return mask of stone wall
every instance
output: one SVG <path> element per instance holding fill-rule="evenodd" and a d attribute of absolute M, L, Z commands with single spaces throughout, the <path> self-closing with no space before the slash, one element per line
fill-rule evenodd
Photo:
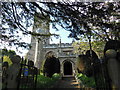
<path fill-rule="evenodd" d="M 31 48 L 27 54 L 27 58 L 30 60 L 34 61 L 35 66 L 38 68 L 42 67 L 41 66 L 41 62 L 42 64 L 44 54 L 43 47 L 43 43 L 49 44 L 49 38 L 48 37 L 38 36 L 32 36 L 31 41 Z M 43 17 L 40 15 L 38 15 L 42 18 L 34 17 L 34 21 L 33 32 L 39 33 L 42 34 L 48 34 L 49 32 L 49 17 L 47 16 Z"/>

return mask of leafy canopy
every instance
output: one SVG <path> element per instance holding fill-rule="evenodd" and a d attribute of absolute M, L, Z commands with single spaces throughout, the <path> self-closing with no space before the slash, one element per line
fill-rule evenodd
<path fill-rule="evenodd" d="M 120 29 L 120 2 L 76 2 L 72 2 L 68 1 L 70 2 L 56 2 L 58 3 L 52 2 L 3 2 L 1 3 L 2 7 L 2 27 L 1 31 L 2 35 L 1 42 L 8 42 L 10 46 L 12 44 L 20 46 L 24 46 L 28 45 L 24 42 L 20 41 L 21 39 L 20 35 L 20 31 L 22 35 L 29 35 L 27 34 L 38 36 L 47 36 L 45 35 L 36 33 L 28 30 L 28 27 L 32 26 L 34 24 L 33 21 L 35 16 L 40 18 L 41 20 L 47 18 L 45 17 L 50 16 L 50 23 L 52 23 L 53 28 L 59 29 L 54 25 L 58 24 L 66 30 L 70 31 L 71 32 L 69 36 L 70 37 L 72 37 L 78 40 L 83 36 L 83 38 L 85 37 L 89 38 L 90 34 L 94 39 L 104 40 L 102 41 L 107 41 L 111 39 L 119 40 L 120 38 L 119 27 Z M 51 34 L 47 35 L 50 36 Z"/>

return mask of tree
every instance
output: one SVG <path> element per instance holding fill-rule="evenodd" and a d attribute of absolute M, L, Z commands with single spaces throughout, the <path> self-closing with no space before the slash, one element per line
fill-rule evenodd
<path fill-rule="evenodd" d="M 8 62 L 9 66 L 10 65 L 12 64 L 11 57 L 12 56 L 16 55 L 16 52 L 13 50 L 2 49 L 1 53 L 2 51 L 3 62 Z"/>
<path fill-rule="evenodd" d="M 15 34 L 19 32 L 17 31 L 21 31 L 24 35 L 32 34 L 31 35 L 43 36 L 43 35 L 32 32 L 26 29 L 29 27 L 33 24 L 32 22 L 35 16 L 39 17 L 41 19 L 46 18 L 46 16 L 49 16 L 53 19 L 50 19 L 51 24 L 52 22 L 53 27 L 57 29 L 58 28 L 54 25 L 58 24 L 66 30 L 70 31 L 71 32 L 69 36 L 79 40 L 79 37 L 83 36 L 88 38 L 90 34 L 94 39 L 97 39 L 107 41 L 111 39 L 119 40 L 120 38 L 119 32 L 120 22 L 120 17 L 119 19 L 120 13 L 119 11 L 120 7 L 120 2 L 77 2 L 73 2 L 67 1 L 69 2 L 56 2 L 58 3 L 52 2 L 3 2 L 1 3 L 2 7 L 2 22 L 3 26 L 1 32 L 2 30 L 2 37 L 1 41 L 9 41 L 10 45 L 12 43 L 15 45 L 26 46 L 26 43 L 22 42 L 19 42 L 20 38 L 18 34 L 17 37 Z M 9 27 L 4 27 L 6 25 Z M 41 14 L 42 16 L 38 15 Z M 51 35 L 50 33 L 49 37 Z"/>
<path fill-rule="evenodd" d="M 45 61 L 43 69 L 44 74 L 48 77 L 53 77 L 51 76 L 55 73 L 60 73 L 60 63 L 59 59 L 58 59 L 55 57 L 48 57 Z"/>
<path fill-rule="evenodd" d="M 2 20 L 1 36 L 0 42 L 5 44 L 9 46 L 24 47 L 25 49 L 29 49 L 30 45 L 28 43 L 24 42 L 23 43 L 22 37 L 27 35 L 40 36 L 49 36 L 53 35 L 57 36 L 59 35 L 48 33 L 50 34 L 44 34 L 33 32 L 29 30 L 29 27 L 33 26 L 34 22 L 33 24 L 35 18 L 33 17 L 35 16 L 39 17 L 42 21 L 42 19 L 47 19 L 45 18 L 49 16 L 47 15 L 39 15 L 42 13 L 38 13 L 36 8 L 37 8 L 38 6 L 40 11 L 40 7 L 39 4 L 38 4 L 34 2 L 33 3 L 31 2 L 26 3 L 24 2 L 1 2 L 2 18 L 1 22 Z M 41 9 L 43 10 L 42 7 Z"/>
<path fill-rule="evenodd" d="M 80 41 L 78 42 L 74 42 L 73 45 L 74 49 L 74 53 L 79 54 L 77 55 L 81 54 L 85 54 L 86 51 L 90 49 L 89 42 L 87 41 Z M 99 57 L 103 57 L 104 52 L 103 54 L 104 50 L 105 42 L 101 41 L 99 41 L 95 40 L 97 41 L 93 41 L 91 42 L 92 48 L 92 50 L 96 52 Z"/>
<path fill-rule="evenodd" d="M 71 31 L 70 37 L 75 37 L 73 38 L 79 39 L 78 36 L 83 35 L 88 37 L 88 35 L 95 35 L 99 36 L 99 40 L 100 38 L 106 41 L 112 39 L 120 39 L 119 34 L 118 36 L 119 28 L 118 30 L 119 24 L 118 18 L 119 16 L 119 6 L 120 8 L 119 2 L 106 3 L 104 2 L 98 3 L 100 2 L 91 2 L 85 3 L 81 2 L 69 3 L 71 2 L 64 3 L 66 2 L 62 2 L 58 3 L 47 3 L 48 7 L 50 7 L 51 12 L 54 12 L 56 17 L 55 16 L 54 20 L 59 22 L 59 24 L 67 30 Z M 117 20 L 118 22 L 114 21 Z M 110 19 L 113 18 L 115 19 Z M 115 34 L 116 32 L 117 34 Z"/>
<path fill-rule="evenodd" d="M 16 52 L 13 50 L 2 49 L 2 56 L 7 55 L 7 56 L 16 55 Z"/>

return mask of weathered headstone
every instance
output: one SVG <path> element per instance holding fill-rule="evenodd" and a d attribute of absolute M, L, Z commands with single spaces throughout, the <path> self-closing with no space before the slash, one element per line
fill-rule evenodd
<path fill-rule="evenodd" d="M 107 62 L 108 71 L 109 75 L 112 82 L 110 83 L 114 86 L 112 87 L 119 88 L 120 90 L 119 81 L 120 83 L 119 79 L 120 80 L 119 76 L 120 78 L 119 73 L 120 72 L 119 68 L 120 70 L 119 66 L 120 68 L 119 63 L 116 59 L 117 53 L 115 50 L 111 49 L 110 49 L 106 51 L 105 54 L 107 58 L 107 60 L 108 64 Z"/>
<path fill-rule="evenodd" d="M 105 73 L 106 77 L 106 83 L 108 83 L 108 87 L 110 88 L 114 86 L 113 85 L 118 88 L 120 89 L 120 86 L 117 85 L 117 83 L 120 83 L 120 69 L 119 71 L 120 67 L 120 51 L 119 53 L 120 47 L 120 41 L 118 40 L 111 40 L 107 42 L 106 42 L 104 50 L 104 56 L 105 60 L 104 58 L 105 67 L 106 75 Z M 116 77 L 118 79 L 119 80 L 115 81 Z M 114 72 L 114 76 L 113 74 Z M 115 84 L 116 82 L 116 86 Z"/>
<path fill-rule="evenodd" d="M 79 56 L 77 60 L 77 64 L 76 64 L 79 71 L 79 72 L 84 74 L 88 77 L 94 77 L 96 86 L 96 89 L 100 88 L 104 88 L 105 86 L 104 85 L 105 81 L 104 83 L 104 78 L 103 73 L 101 69 L 101 64 L 99 59 L 96 53 L 92 50 L 90 51 L 91 50 L 87 50 L 86 55 L 79 55 Z"/>
<path fill-rule="evenodd" d="M 21 60 L 20 56 L 16 55 L 17 56 L 12 56 L 11 59 L 13 64 L 7 69 L 7 81 L 6 79 L 7 84 L 7 88 L 17 88 L 18 83 L 17 78 L 18 80 L 18 75 L 20 67 L 20 60 Z"/>
<path fill-rule="evenodd" d="M 9 64 L 8 66 L 8 62 L 3 62 L 2 67 L 2 88 L 6 88 L 7 82 L 6 84 L 7 72 L 6 74 Z"/>
<path fill-rule="evenodd" d="M 79 55 L 77 59 L 77 60 L 76 64 L 79 71 L 80 72 L 84 74 L 89 77 L 93 75 L 92 68 L 91 67 L 91 63 L 88 57 L 89 56 L 83 55 Z"/>

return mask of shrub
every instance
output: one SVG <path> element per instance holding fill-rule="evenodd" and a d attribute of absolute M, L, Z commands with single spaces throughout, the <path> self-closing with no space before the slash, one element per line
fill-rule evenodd
<path fill-rule="evenodd" d="M 42 75 L 38 75 L 37 80 L 37 88 L 51 88 L 59 78 L 61 76 L 59 74 L 55 74 L 51 77 L 53 78 L 46 77 Z"/>
<path fill-rule="evenodd" d="M 77 76 L 79 80 L 80 78 L 80 80 L 85 87 L 90 87 L 95 88 L 96 87 L 94 78 L 92 77 L 87 77 L 86 75 L 82 74 L 78 74 Z"/>

